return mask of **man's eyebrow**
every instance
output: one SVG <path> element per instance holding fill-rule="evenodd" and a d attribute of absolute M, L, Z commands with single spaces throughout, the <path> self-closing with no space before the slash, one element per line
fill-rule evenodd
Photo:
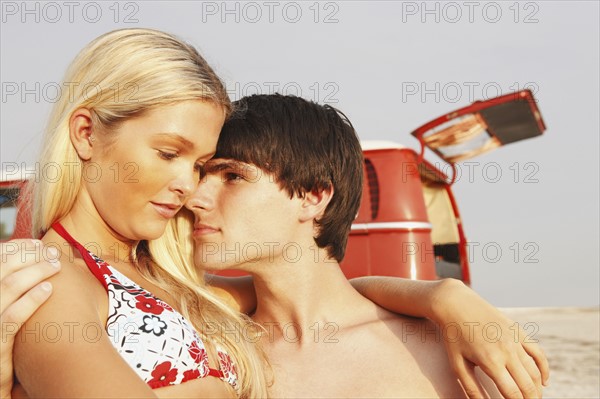
<path fill-rule="evenodd" d="M 192 142 L 180 135 L 175 133 L 158 133 L 154 135 L 154 136 L 159 139 L 164 139 L 177 141 L 178 143 L 188 150 L 193 150 L 194 148 L 194 143 Z"/>
<path fill-rule="evenodd" d="M 204 164 L 203 168 L 205 173 L 209 174 L 213 174 L 224 171 L 232 170 L 236 170 L 240 171 L 249 166 L 242 162 L 234 160 L 210 160 Z"/>

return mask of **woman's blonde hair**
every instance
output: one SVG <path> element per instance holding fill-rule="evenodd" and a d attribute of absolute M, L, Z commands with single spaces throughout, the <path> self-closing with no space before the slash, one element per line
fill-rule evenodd
<path fill-rule="evenodd" d="M 70 66 L 64 78 L 62 94 L 52 111 L 47 128 L 40 158 L 40 170 L 50 164 L 62 171 L 57 177 L 50 180 L 43 177 L 30 187 L 33 237 L 42 237 L 53 223 L 63 218 L 72 208 L 81 189 L 84 172 L 84 166 L 71 142 L 69 131 L 70 118 L 77 109 L 86 108 L 91 112 L 94 135 L 110 135 L 128 118 L 140 116 L 145 112 L 156 107 L 188 100 L 205 100 L 221 106 L 226 115 L 230 114 L 231 104 L 223 84 L 208 64 L 193 47 L 174 36 L 160 31 L 148 29 L 123 29 L 110 32 L 95 39 L 80 52 Z M 231 331 L 239 331 L 246 335 L 254 328 L 249 319 L 230 309 L 207 290 L 201 277 L 196 274 L 189 262 L 192 252 L 191 245 L 181 246 L 187 240 L 181 234 L 191 234 L 191 224 L 171 222 L 164 237 L 151 247 L 161 249 L 149 252 L 149 243 L 142 241 L 136 246 L 133 255 L 138 271 L 180 301 L 179 307 L 205 338 L 214 338 L 202 332 L 210 325 L 236 363 L 241 384 L 241 397 L 266 397 L 266 386 L 262 361 L 264 357 L 257 348 L 238 334 L 230 334 Z M 183 266 L 189 273 L 178 272 L 180 261 Z M 146 267 L 146 263 L 154 263 L 152 268 Z"/>

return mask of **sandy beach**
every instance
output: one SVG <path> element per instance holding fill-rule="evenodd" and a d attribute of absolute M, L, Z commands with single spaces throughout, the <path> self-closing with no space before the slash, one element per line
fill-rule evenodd
<path fill-rule="evenodd" d="M 551 371 L 549 385 L 544 391 L 544 398 L 600 398 L 600 308 L 563 308 L 506 308 L 501 310 L 523 327 L 526 323 L 534 323 L 524 330 L 532 333 L 531 337 L 538 340 L 548 358 Z"/>

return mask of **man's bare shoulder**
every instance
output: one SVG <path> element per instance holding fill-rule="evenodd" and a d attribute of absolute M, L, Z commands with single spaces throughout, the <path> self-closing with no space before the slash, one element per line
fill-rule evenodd
<path fill-rule="evenodd" d="M 464 397 L 464 393 L 449 363 L 444 343 L 444 339 L 452 339 L 447 332 L 439 328 L 430 320 L 399 315 L 384 310 L 377 321 L 373 321 L 372 325 L 377 337 L 373 342 L 383 350 L 392 353 L 405 353 L 403 362 L 394 362 L 394 367 L 401 367 L 406 375 L 414 375 L 415 381 L 427 380 L 435 391 L 442 397 Z"/>

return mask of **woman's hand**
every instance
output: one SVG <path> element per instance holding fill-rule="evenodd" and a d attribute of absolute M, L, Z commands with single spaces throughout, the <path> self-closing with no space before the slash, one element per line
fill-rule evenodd
<path fill-rule="evenodd" d="M 549 368 L 547 360 L 537 341 L 523 330 L 519 324 L 511 320 L 458 280 L 448 279 L 440 282 L 432 297 L 432 313 L 429 317 L 434 320 L 442 331 L 450 362 L 469 397 L 484 397 L 475 374 L 475 366 L 479 366 L 484 373 L 493 380 L 501 394 L 508 398 L 536 398 L 542 396 L 542 384 L 546 384 L 549 377 Z"/>
<path fill-rule="evenodd" d="M 40 240 L 29 240 L 25 239 L 0 243 L 0 324 L 1 328 L 0 359 L 0 398 L 10 398 L 13 381 L 13 347 L 16 334 L 23 324 L 49 297 L 52 291 L 52 285 L 44 280 L 60 271 L 60 264 L 57 259 L 58 253 L 50 248 L 45 251 Z"/>

